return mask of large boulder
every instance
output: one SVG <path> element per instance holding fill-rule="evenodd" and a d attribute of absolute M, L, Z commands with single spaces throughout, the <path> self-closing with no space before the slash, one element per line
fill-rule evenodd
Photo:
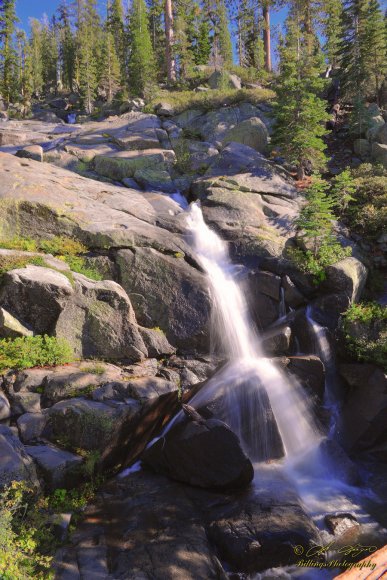
<path fill-rule="evenodd" d="M 149 248 L 133 248 L 135 249 L 120 250 L 117 254 L 116 262 L 119 267 L 121 282 L 128 294 L 135 310 L 138 323 L 149 328 L 160 327 L 165 333 L 168 339 L 172 344 L 184 349 L 203 347 L 206 351 L 208 332 L 208 324 L 210 313 L 210 300 L 207 290 L 207 284 L 204 276 L 187 264 L 184 259 L 162 254 L 155 249 Z"/>
<path fill-rule="evenodd" d="M 227 132 L 224 136 L 222 142 L 224 145 L 230 142 L 236 142 L 241 143 L 250 147 L 263 154 L 267 149 L 269 137 L 267 128 L 263 122 L 259 117 L 253 117 L 244 121 L 243 121 Z"/>
<path fill-rule="evenodd" d="M 0 304 L 3 305 L 38 334 L 53 334 L 58 337 L 67 339 L 73 348 L 76 355 L 84 357 L 104 357 L 112 359 L 125 359 L 140 360 L 147 356 L 147 349 L 137 326 L 134 312 L 129 299 L 122 287 L 113 281 L 95 282 L 79 274 L 73 274 L 73 282 L 62 273 L 38 266 L 30 266 L 11 271 L 5 275 L 0 295 Z"/>
<path fill-rule="evenodd" d="M 0 425 L 0 489 L 15 481 L 26 481 L 26 483 L 36 488 L 40 488 L 34 464 L 31 458 L 28 454 L 18 438 L 15 436 L 10 428 L 4 425 Z"/>
<path fill-rule="evenodd" d="M 245 454 L 237 437 L 224 422 L 214 419 L 204 420 L 197 412 L 189 408 L 190 417 L 188 421 L 184 420 L 177 424 L 163 437 L 157 441 L 143 454 L 142 459 L 143 464 L 157 472 L 179 481 L 203 488 L 223 490 L 234 489 L 247 486 L 253 478 L 254 472 L 251 462 Z"/>
<path fill-rule="evenodd" d="M 326 268 L 326 279 L 324 283 L 324 288 L 335 293 L 344 293 L 349 299 L 351 303 L 357 301 L 360 297 L 364 288 L 367 278 L 368 271 L 364 264 L 354 257 L 348 257 Z"/>

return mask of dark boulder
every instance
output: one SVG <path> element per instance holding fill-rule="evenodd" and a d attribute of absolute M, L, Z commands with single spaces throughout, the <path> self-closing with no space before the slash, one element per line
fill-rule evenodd
<path fill-rule="evenodd" d="M 143 464 L 157 472 L 179 481 L 203 488 L 222 490 L 241 488 L 247 486 L 252 480 L 254 475 L 253 466 L 243 450 L 237 437 L 224 422 L 214 419 L 205 420 L 189 406 L 190 419 L 178 423 L 164 436 L 145 452 L 142 458 Z"/>

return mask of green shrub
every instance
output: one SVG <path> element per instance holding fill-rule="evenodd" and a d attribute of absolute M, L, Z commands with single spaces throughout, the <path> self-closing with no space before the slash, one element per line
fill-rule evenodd
<path fill-rule="evenodd" d="M 0 371 L 8 369 L 24 369 L 38 366 L 55 365 L 68 363 L 75 359 L 71 347 L 65 339 L 60 339 L 55 337 L 43 336 L 38 335 L 13 339 L 4 339 L 0 340 Z"/>
<path fill-rule="evenodd" d="M 387 307 L 378 304 L 374 302 L 354 304 L 343 314 L 341 326 L 348 352 L 360 361 L 370 362 L 381 366 L 383 369 L 387 370 Z"/>

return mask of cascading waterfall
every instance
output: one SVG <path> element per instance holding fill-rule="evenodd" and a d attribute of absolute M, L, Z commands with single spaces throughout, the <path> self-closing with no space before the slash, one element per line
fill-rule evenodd
<path fill-rule="evenodd" d="M 190 401 L 193 406 L 200 408 L 217 400 L 222 399 L 222 417 L 237 433 L 253 459 L 269 459 L 279 456 L 276 452 L 275 430 L 270 419 L 271 412 L 273 413 L 285 454 L 289 459 L 299 457 L 317 446 L 321 439 L 321 435 L 314 423 L 305 394 L 299 384 L 289 381 L 281 371 L 272 361 L 264 356 L 260 340 L 256 333 L 250 320 L 246 300 L 234 277 L 235 271 L 229 257 L 227 245 L 206 225 L 199 205 L 192 204 L 188 217 L 188 228 L 192 236 L 197 259 L 207 274 L 216 314 L 217 331 L 229 363 Z"/>
<path fill-rule="evenodd" d="M 339 402 L 339 396 L 335 363 L 334 358 L 328 337 L 326 329 L 320 325 L 313 319 L 311 306 L 307 306 L 306 316 L 315 338 L 315 342 L 314 349 L 315 353 L 323 363 L 325 368 L 325 381 L 324 404 L 327 409 L 329 409 L 331 422 L 330 425 L 330 435 L 333 435 L 339 419 L 340 407 Z"/>

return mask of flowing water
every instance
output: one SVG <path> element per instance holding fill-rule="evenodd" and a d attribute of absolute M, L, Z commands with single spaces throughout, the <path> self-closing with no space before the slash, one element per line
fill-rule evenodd
<path fill-rule="evenodd" d="M 196 204 L 192 204 L 188 218 L 188 228 L 192 236 L 195 253 L 200 264 L 208 276 L 215 312 L 216 333 L 221 341 L 228 364 L 190 401 L 194 406 L 200 407 L 216 399 L 222 398 L 222 417 L 240 437 L 252 459 L 270 459 L 277 456 L 276 449 L 275 432 L 277 426 L 286 457 L 292 460 L 318 445 L 321 436 L 310 411 L 307 398 L 299 384 L 290 382 L 279 368 L 269 359 L 264 356 L 260 341 L 251 323 L 246 299 L 235 279 L 235 268 L 232 264 L 228 252 L 227 244 L 218 237 L 205 223 L 200 207 Z M 274 416 L 275 425 L 270 414 L 270 408 Z M 257 441 L 264 442 L 258 446 Z"/>

